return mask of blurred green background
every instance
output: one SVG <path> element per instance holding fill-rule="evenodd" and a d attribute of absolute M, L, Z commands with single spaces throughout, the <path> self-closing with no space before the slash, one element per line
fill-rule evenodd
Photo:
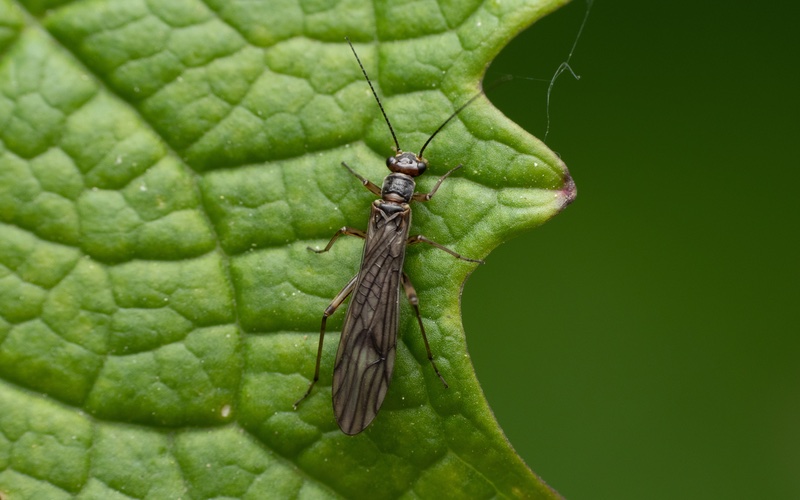
<path fill-rule="evenodd" d="M 642 2 L 597 0 L 571 63 L 581 80 L 562 75 L 552 93 L 549 144 L 568 164 L 579 188 L 576 202 L 548 224 L 497 249 L 467 282 L 462 300 L 469 350 L 486 394 L 511 443 L 534 470 L 568 499 L 800 499 L 800 328 L 798 322 L 800 165 L 800 44 L 798 4 L 783 2 L 756 5 L 748 2 Z M 577 0 L 520 35 L 490 67 L 487 83 L 503 73 L 548 78 L 570 50 L 587 4 Z M 490 91 L 490 98 L 506 114 L 539 138 L 545 133 L 545 82 L 515 81 Z"/>

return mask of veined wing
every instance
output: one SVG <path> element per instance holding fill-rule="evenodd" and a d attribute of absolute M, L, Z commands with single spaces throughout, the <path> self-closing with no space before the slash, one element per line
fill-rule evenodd
<path fill-rule="evenodd" d="M 399 288 L 410 221 L 410 208 L 380 202 L 373 205 L 358 279 L 350 301 L 337 353 L 333 377 L 333 402 L 334 412 L 341 430 L 347 434 L 357 434 L 369 425 L 376 415 L 383 401 L 391 379 L 395 360 L 399 303 Z"/>

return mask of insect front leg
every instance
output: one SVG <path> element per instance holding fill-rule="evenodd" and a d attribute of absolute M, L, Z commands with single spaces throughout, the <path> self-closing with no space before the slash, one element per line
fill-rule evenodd
<path fill-rule="evenodd" d="M 374 194 L 381 197 L 381 188 L 369 180 L 365 178 L 356 172 L 352 169 L 344 162 L 340 163 L 349 170 L 348 171 L 359 179 L 365 187 L 367 189 Z"/>
<path fill-rule="evenodd" d="M 458 169 L 462 168 L 462 165 L 458 165 L 446 173 L 441 177 L 439 179 L 432 190 L 428 193 L 416 193 L 411 197 L 415 201 L 423 201 L 421 202 L 429 201 L 435 194 L 438 190 L 443 181 L 451 174 Z"/>
<path fill-rule="evenodd" d="M 352 292 L 355 287 L 358 276 L 356 274 L 348 283 L 336 296 L 325 310 L 322 317 L 316 362 L 314 376 L 305 394 L 293 404 L 293 408 L 296 410 L 299 404 L 309 396 L 314 386 L 318 380 L 319 376 L 324 337 L 326 326 L 327 318 L 333 314 L 343 302 Z"/>
<path fill-rule="evenodd" d="M 473 259 L 465 257 L 458 253 L 444 246 L 433 241 L 422 235 L 411 236 L 407 241 L 407 245 L 411 245 L 419 243 L 426 243 L 439 249 L 444 251 L 461 260 L 478 263 L 481 264 L 485 264 L 485 261 L 478 259 Z"/>
<path fill-rule="evenodd" d="M 422 335 L 427 353 L 427 356 L 436 374 L 440 379 L 446 388 L 450 387 L 448 385 L 436 366 L 426 333 L 422 321 L 419 306 L 419 301 L 415 290 L 407 274 L 403 271 L 402 276 L 402 283 L 407 297 L 415 312 Z"/>
<path fill-rule="evenodd" d="M 327 245 L 324 249 L 320 250 L 315 249 L 309 246 L 307 249 L 316 253 L 323 253 L 329 251 L 332 247 L 335 242 L 341 235 L 356 236 L 360 238 L 365 239 L 367 234 L 358 229 L 346 226 L 341 228 L 336 232 Z"/>

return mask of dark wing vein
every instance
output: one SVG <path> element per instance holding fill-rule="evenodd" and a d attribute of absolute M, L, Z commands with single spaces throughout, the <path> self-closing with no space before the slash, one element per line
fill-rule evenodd
<path fill-rule="evenodd" d="M 410 213 L 407 209 L 389 216 L 373 205 L 361 266 L 355 288 L 351 297 L 335 362 L 333 382 L 333 400 L 334 412 L 340 427 L 346 434 L 355 434 L 362 431 L 375 417 L 383 401 L 391 379 L 394 364 L 397 333 L 399 286 L 410 219 Z"/>

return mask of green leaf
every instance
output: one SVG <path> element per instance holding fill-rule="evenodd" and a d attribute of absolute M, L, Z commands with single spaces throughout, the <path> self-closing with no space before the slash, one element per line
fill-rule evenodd
<path fill-rule="evenodd" d="M 489 410 L 470 363 L 460 319 L 459 290 L 474 266 L 431 248 L 409 248 L 406 268 L 419 294 L 423 318 L 438 365 L 451 387 L 446 390 L 432 371 L 412 311 L 403 300 L 393 386 L 376 421 L 354 438 L 340 433 L 332 416 L 330 389 L 332 362 L 344 313 L 330 317 L 319 384 L 296 412 L 291 404 L 304 393 L 313 371 L 321 312 L 357 269 L 361 243 L 345 237 L 326 255 L 307 252 L 307 245 L 323 245 L 341 225 L 364 228 L 372 195 L 339 165 L 342 160 L 376 183 L 385 175 L 384 158 L 392 153 L 391 136 L 344 38 L 349 35 L 381 96 L 402 147 L 413 150 L 478 89 L 485 67 L 511 37 L 564 0 L 415 1 L 201 0 L 0 0 L 0 498 L 83 498 L 490 497 L 549 498 L 557 496 L 514 454 Z M 480 98 L 450 122 L 425 151 L 432 173 L 420 179 L 419 191 L 429 191 L 440 174 L 463 163 L 430 203 L 415 203 L 413 230 L 471 257 L 482 258 L 501 242 L 548 219 L 574 199 L 574 185 L 559 158 Z"/>

